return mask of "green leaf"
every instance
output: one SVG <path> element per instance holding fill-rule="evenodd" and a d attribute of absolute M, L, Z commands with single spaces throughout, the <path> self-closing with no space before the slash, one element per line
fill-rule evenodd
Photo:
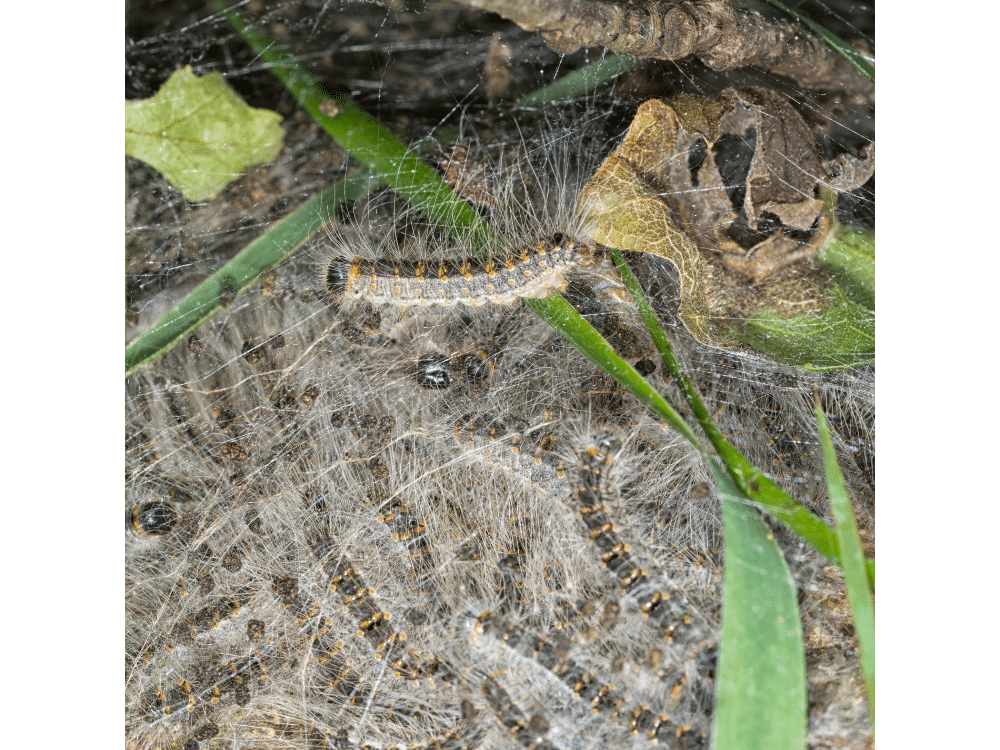
<path fill-rule="evenodd" d="M 834 271 L 824 292 L 831 305 L 820 315 L 808 315 L 784 318 L 764 308 L 733 334 L 736 339 L 761 351 L 777 361 L 810 370 L 820 371 L 841 369 L 875 361 L 875 249 L 874 234 L 836 225 L 829 240 L 817 251 L 816 264 Z"/>
<path fill-rule="evenodd" d="M 125 152 L 155 167 L 191 201 L 211 200 L 247 168 L 272 161 L 279 153 L 284 132 L 280 124 L 281 116 L 269 110 L 249 107 L 216 71 L 200 78 L 194 75 L 189 65 L 174 72 L 154 96 L 143 100 L 127 101 L 125 105 Z"/>
<path fill-rule="evenodd" d="M 755 508 L 749 505 L 727 474 L 712 462 L 722 504 L 725 545 L 725 563 L 721 642 L 717 674 L 717 692 L 714 718 L 713 747 L 722 750 L 742 748 L 801 749 L 806 747 L 806 689 L 803 638 L 794 583 L 776 542 Z"/>
<path fill-rule="evenodd" d="M 340 181 L 312 199 L 293 213 L 274 225 L 263 235 L 253 242 L 183 299 L 177 306 L 125 349 L 126 376 L 153 360 L 176 344 L 182 337 L 203 323 L 221 308 L 223 295 L 241 292 L 257 281 L 260 276 L 281 262 L 299 248 L 323 226 L 341 201 L 358 199 L 372 186 L 372 180 L 368 172 L 360 172 Z"/>
<path fill-rule="evenodd" d="M 873 233 L 845 227 L 839 227 L 817 253 L 815 262 L 834 270 L 834 281 L 839 284 L 851 300 L 873 311 L 875 310 L 875 238 Z"/>
<path fill-rule="evenodd" d="M 875 680 L 874 676 L 875 656 L 875 635 L 873 602 L 864 568 L 864 557 L 857 525 L 844 480 L 839 468 L 825 415 L 817 397 L 816 406 L 818 429 L 828 487 L 842 559 L 842 565 L 850 604 L 861 653 L 861 667 L 865 680 L 873 728 L 875 720 Z"/>
<path fill-rule="evenodd" d="M 760 310 L 756 318 L 745 321 L 742 333 L 737 335 L 738 339 L 780 362 L 813 371 L 825 371 L 841 369 L 875 361 L 875 312 L 852 301 L 840 285 L 833 282 L 827 289 L 832 305 L 820 316 L 811 315 L 782 319 L 772 312 Z"/>

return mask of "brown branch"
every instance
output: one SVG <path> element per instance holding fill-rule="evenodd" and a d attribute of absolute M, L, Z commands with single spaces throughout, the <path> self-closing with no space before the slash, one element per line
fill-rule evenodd
<path fill-rule="evenodd" d="M 862 94 L 873 91 L 874 85 L 851 64 L 824 42 L 793 23 L 785 21 L 769 21 L 756 11 L 733 8 L 730 0 L 692 0 L 680 3 L 647 1 L 614 3 L 597 0 L 459 0 L 465 5 L 497 13 L 529 31 L 539 31 L 551 49 L 567 55 L 583 47 L 603 46 L 615 53 L 636 57 L 674 60 L 696 54 L 708 68 L 723 71 L 753 65 L 790 78 L 803 87 L 817 89 L 843 87 Z"/>

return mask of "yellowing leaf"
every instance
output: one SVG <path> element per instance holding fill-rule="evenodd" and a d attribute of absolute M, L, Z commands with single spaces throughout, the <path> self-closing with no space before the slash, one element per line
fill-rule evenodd
<path fill-rule="evenodd" d="M 125 152 L 155 167 L 191 201 L 211 200 L 229 183 L 238 178 L 246 168 L 272 161 L 279 152 L 283 135 L 280 115 L 269 110 L 249 107 L 216 71 L 200 78 L 194 75 L 190 66 L 175 71 L 152 98 L 125 102 Z"/>
<path fill-rule="evenodd" d="M 668 259 L 677 267 L 683 292 L 679 313 L 693 335 L 702 340 L 713 340 L 724 334 L 708 331 L 712 319 L 722 315 L 724 307 L 713 298 L 714 268 L 701 255 L 693 243 L 674 223 L 667 205 L 655 196 L 656 191 L 638 174 L 634 165 L 616 154 L 610 156 L 578 195 L 578 203 L 587 219 L 590 234 L 600 242 L 610 247 L 653 254 Z"/>

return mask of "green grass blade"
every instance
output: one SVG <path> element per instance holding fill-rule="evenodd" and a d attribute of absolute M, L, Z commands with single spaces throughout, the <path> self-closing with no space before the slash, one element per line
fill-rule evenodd
<path fill-rule="evenodd" d="M 726 473 L 713 461 L 713 470 L 724 497 L 724 520 L 726 539 L 726 589 L 722 641 L 726 669 L 720 673 L 720 698 L 717 733 L 724 740 L 718 747 L 765 746 L 783 748 L 805 747 L 805 671 L 801 629 L 794 586 L 775 542 L 760 517 Z M 558 294 L 551 294 L 546 298 L 523 301 L 595 363 L 701 450 L 696 436 L 674 410 L 630 365 L 620 358 L 594 328 Z M 737 744 L 749 737 L 765 737 L 767 745 Z M 832 536 L 828 528 L 817 519 L 820 526 Z M 748 660 L 754 668 L 747 673 Z"/>
<path fill-rule="evenodd" d="M 720 690 L 716 732 L 724 741 L 716 747 L 753 747 L 800 748 L 805 746 L 805 671 L 801 629 L 794 586 L 775 542 L 758 514 L 716 461 L 712 461 L 717 483 L 722 491 L 726 542 L 726 590 L 722 636 L 725 671 L 720 664 Z M 557 293 L 542 299 L 527 299 L 523 302 L 541 316 L 590 359 L 701 450 L 698 439 L 673 408 L 626 362 L 619 357 L 597 331 Z M 746 738 L 765 737 L 767 745 L 746 744 Z M 832 532 L 817 518 L 817 522 L 832 538 Z M 754 667 L 748 674 L 748 662 Z"/>
<path fill-rule="evenodd" d="M 612 249 L 612 256 L 626 286 L 635 301 L 667 369 L 676 380 L 699 423 L 739 488 L 744 494 L 769 512 L 836 565 L 841 566 L 840 550 L 835 532 L 820 518 L 794 500 L 728 443 L 712 421 L 694 386 L 675 357 L 669 340 L 660 327 L 655 312 L 646 300 L 638 281 L 625 262 L 620 250 Z M 874 561 L 867 561 L 867 570 L 873 590 L 875 575 Z"/>
<path fill-rule="evenodd" d="M 592 93 L 599 85 L 631 69 L 641 61 L 627 56 L 611 56 L 604 60 L 591 64 L 564 76 L 558 80 L 523 97 L 512 105 L 510 113 L 523 115 L 525 110 L 544 109 L 553 104 L 563 102 Z"/>
<path fill-rule="evenodd" d="M 835 526 L 842 553 L 842 563 L 848 596 L 861 653 L 861 667 L 865 680 L 873 728 L 875 721 L 874 671 L 875 661 L 875 634 L 873 601 L 864 570 L 864 557 L 857 526 L 842 474 L 837 463 L 836 455 L 825 415 L 817 397 L 816 406 L 818 429 L 829 493 L 835 521 Z"/>
<path fill-rule="evenodd" d="M 471 249 L 483 249 L 493 233 L 471 207 L 456 197 L 442 178 L 387 128 L 341 95 L 328 93 L 315 75 L 295 61 L 290 51 L 236 10 L 228 7 L 220 0 L 209 0 L 210 7 L 221 13 L 269 67 L 301 105 L 332 138 L 373 173 L 424 213 L 432 223 L 448 232 L 452 237 L 471 244 Z"/>
<path fill-rule="evenodd" d="M 834 49 L 854 65 L 866 76 L 874 82 L 875 78 L 875 69 L 872 63 L 837 36 L 828 31 L 819 24 L 793 10 L 777 0 L 766 0 L 772 5 L 806 25 L 822 38 Z"/>
<path fill-rule="evenodd" d="M 713 461 L 723 512 L 725 551 L 721 645 L 716 679 L 717 686 L 712 747 L 721 750 L 752 748 L 799 750 L 806 748 L 806 688 L 803 638 L 794 582 L 774 538 L 753 506 L 749 504 L 727 474 Z"/>
<path fill-rule="evenodd" d="M 668 402 L 642 378 L 636 370 L 618 355 L 594 327 L 587 321 L 558 293 L 553 292 L 543 299 L 523 299 L 524 304 L 535 312 L 606 373 L 664 420 L 668 425 L 681 434 L 700 450 L 704 451 L 695 434 Z"/>
<path fill-rule="evenodd" d="M 221 308 L 222 294 L 243 291 L 258 280 L 260 276 L 277 265 L 300 247 L 321 228 L 341 201 L 359 199 L 371 186 L 372 180 L 368 172 L 359 172 L 340 181 L 315 197 L 273 226 L 184 298 L 178 305 L 127 347 L 125 354 L 127 376 L 143 365 L 147 364 L 169 349 L 185 335 L 199 326 Z"/>

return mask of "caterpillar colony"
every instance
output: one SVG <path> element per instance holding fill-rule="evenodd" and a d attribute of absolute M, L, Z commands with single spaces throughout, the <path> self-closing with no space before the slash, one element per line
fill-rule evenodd
<path fill-rule="evenodd" d="M 289 263 L 127 384 L 126 593 L 126 745 L 137 750 L 208 747 L 271 748 L 707 748 L 719 623 L 721 523 L 704 460 L 517 301 L 558 289 L 659 389 L 681 402 L 652 360 L 653 347 L 627 294 L 574 213 L 573 196 L 587 174 L 552 137 L 493 172 L 454 187 L 486 216 L 504 243 L 476 261 L 431 232 L 413 231 L 414 217 L 377 195 L 308 259 Z M 820 500 L 810 401 L 814 388 L 831 404 L 845 455 L 859 453 L 847 426 L 866 417 L 873 385 L 866 374 L 815 376 L 763 363 L 751 355 L 705 351 L 679 333 L 679 348 L 730 439 L 801 498 Z M 868 738 L 855 663 L 840 648 L 835 669 L 819 656 L 811 674 L 811 742 L 864 743 Z M 777 529 L 802 591 L 807 630 L 826 649 L 845 642 L 828 602 L 841 585 L 818 555 Z M 643 275 L 669 324 L 669 268 L 651 258 Z"/>

